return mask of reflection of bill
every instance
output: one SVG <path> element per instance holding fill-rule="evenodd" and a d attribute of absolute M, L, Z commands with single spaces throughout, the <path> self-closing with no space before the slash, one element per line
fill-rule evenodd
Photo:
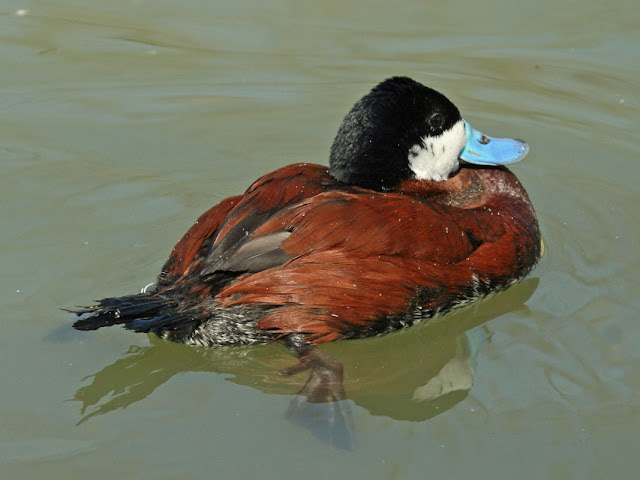
<path fill-rule="evenodd" d="M 354 403 L 375 415 L 381 415 L 400 420 L 422 421 L 448 410 L 465 398 L 472 385 L 476 359 L 483 344 L 491 340 L 487 321 L 508 313 L 517 313 L 537 288 L 538 279 L 530 278 L 506 291 L 459 312 L 390 335 L 360 340 L 336 342 L 322 347 L 325 351 L 340 359 L 345 367 L 344 387 L 348 400 L 326 404 L 308 404 L 303 417 L 294 407 L 300 407 L 300 397 L 294 397 L 288 415 L 290 419 L 312 430 L 316 436 L 331 443 L 354 444 L 343 436 L 353 434 L 349 403 Z M 305 371 L 290 377 L 279 375 L 278 371 L 290 365 L 290 355 L 283 345 L 273 344 L 260 346 L 205 349 L 163 341 L 149 334 L 150 346 L 132 348 L 119 359 L 88 378 L 91 382 L 78 390 L 73 399 L 82 403 L 82 423 L 94 417 L 141 401 L 178 373 L 204 371 L 232 375 L 226 379 L 235 383 L 252 387 L 269 394 L 294 395 L 305 377 Z M 343 421 L 337 427 L 331 418 Z"/>
<path fill-rule="evenodd" d="M 485 326 L 481 326 L 457 336 L 455 356 L 446 363 L 439 372 L 424 385 L 416 389 L 412 399 L 419 402 L 435 400 L 443 396 L 457 391 L 464 392 L 469 391 L 473 385 L 473 376 L 475 371 L 477 355 L 489 337 L 489 332 Z"/>

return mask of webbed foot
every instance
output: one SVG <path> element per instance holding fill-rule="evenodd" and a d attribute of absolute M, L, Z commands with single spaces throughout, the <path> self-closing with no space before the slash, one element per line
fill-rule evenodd
<path fill-rule="evenodd" d="M 352 414 L 343 386 L 343 369 L 342 364 L 326 353 L 319 350 L 316 346 L 300 342 L 298 337 L 287 343 L 290 349 L 298 359 L 299 363 L 290 367 L 280 370 L 280 374 L 288 376 L 310 369 L 311 373 L 304 385 L 290 404 L 286 416 L 291 421 L 308 429 L 319 439 L 331 445 L 347 450 L 352 450 L 354 446 L 354 430 Z"/>

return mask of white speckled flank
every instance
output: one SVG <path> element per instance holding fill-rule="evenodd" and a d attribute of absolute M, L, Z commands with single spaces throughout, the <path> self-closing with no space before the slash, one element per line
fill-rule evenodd
<path fill-rule="evenodd" d="M 409 164 L 417 180 L 430 180 L 441 181 L 446 179 L 459 168 L 459 155 L 465 145 L 466 141 L 465 125 L 463 120 L 460 120 L 449 129 L 445 131 L 439 136 L 426 136 L 422 138 L 421 143 L 413 146 L 409 152 Z"/>

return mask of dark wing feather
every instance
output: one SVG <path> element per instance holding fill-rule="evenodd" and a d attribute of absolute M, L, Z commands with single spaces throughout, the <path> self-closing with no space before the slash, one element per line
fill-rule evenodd
<path fill-rule="evenodd" d="M 279 249 L 279 244 L 284 240 L 283 236 L 273 237 L 269 240 L 253 243 L 253 234 L 271 219 L 286 209 L 318 194 L 336 183 L 327 173 L 327 168 L 319 165 L 305 164 L 294 164 L 277 170 L 261 178 L 251 186 L 237 204 L 224 219 L 215 235 L 215 239 L 208 248 L 200 272 L 201 277 L 208 277 L 220 271 L 254 272 L 282 264 L 290 258 Z M 253 244 L 248 250 L 243 248 L 249 241 Z M 255 249 L 257 253 L 247 254 Z"/>
<path fill-rule="evenodd" d="M 281 249 L 281 245 L 292 233 L 284 231 L 279 231 L 252 239 L 246 242 L 240 247 L 225 261 L 218 266 L 216 270 L 229 271 L 257 272 L 281 265 L 288 261 L 292 258 Z"/>

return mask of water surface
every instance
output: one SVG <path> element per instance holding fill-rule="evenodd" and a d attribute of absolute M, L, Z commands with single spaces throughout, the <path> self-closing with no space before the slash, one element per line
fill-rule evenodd
<path fill-rule="evenodd" d="M 145 478 L 426 478 L 636 478 L 640 412 L 638 297 L 639 243 L 639 90 L 640 58 L 637 5 L 632 1 L 486 2 L 374 4 L 366 2 L 188 2 L 4 1 L 0 6 L 0 209 L 0 289 L 1 319 L 0 475 L 6 479 Z M 358 444 L 352 452 L 335 450 L 283 417 L 304 375 L 284 379 L 273 372 L 294 362 L 282 345 L 210 351 L 171 344 L 115 328 L 90 333 L 72 332 L 70 316 L 59 310 L 106 296 L 135 292 L 154 279 L 174 243 L 200 213 L 223 198 L 243 191 L 255 178 L 285 164 L 301 161 L 325 163 L 336 128 L 351 104 L 378 81 L 395 74 L 408 75 L 446 93 L 475 127 L 491 135 L 525 137 L 532 149 L 526 161 L 514 167 L 536 206 L 546 243 L 546 256 L 526 282 L 467 310 L 387 337 L 331 344 L 323 348 L 343 362 Z"/>

